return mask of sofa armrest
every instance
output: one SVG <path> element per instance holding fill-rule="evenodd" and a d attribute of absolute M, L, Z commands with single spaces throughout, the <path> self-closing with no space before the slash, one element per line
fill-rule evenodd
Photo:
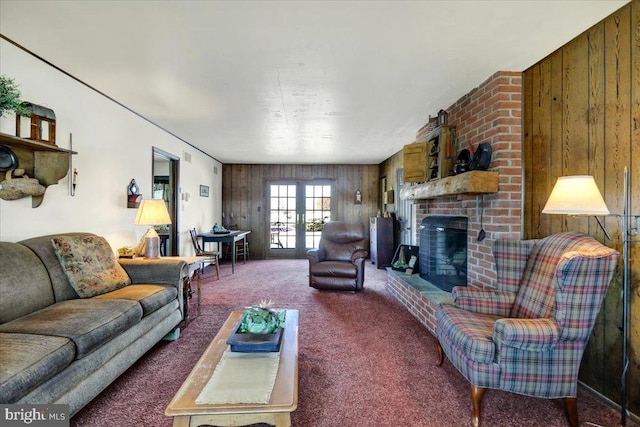
<path fill-rule="evenodd" d="M 360 260 L 362 260 L 366 259 L 368 255 L 368 251 L 359 249 L 354 252 L 351 257 L 351 262 L 355 264 Z"/>
<path fill-rule="evenodd" d="M 315 264 L 324 260 L 326 256 L 324 249 L 315 248 L 313 249 L 309 249 L 307 252 L 307 257 L 309 261 L 310 265 L 311 265 Z"/>
<path fill-rule="evenodd" d="M 552 319 L 545 318 L 531 319 L 525 319 L 507 318 L 497 320 L 494 325 L 493 332 L 493 339 L 499 347 L 503 345 L 528 351 L 544 351 L 554 346 L 560 336 L 560 326 Z"/>
<path fill-rule="evenodd" d="M 180 290 L 184 279 L 188 277 L 189 270 L 188 265 L 185 261 L 170 258 L 148 259 L 144 258 L 130 259 L 122 258 L 117 260 L 125 270 L 131 279 L 132 284 L 142 283 L 172 284 Z"/>
<path fill-rule="evenodd" d="M 490 290 L 483 290 L 466 287 L 454 287 L 452 291 L 452 297 L 456 306 L 464 310 L 493 315 L 504 316 L 508 316 L 516 296 L 516 294 Z"/>

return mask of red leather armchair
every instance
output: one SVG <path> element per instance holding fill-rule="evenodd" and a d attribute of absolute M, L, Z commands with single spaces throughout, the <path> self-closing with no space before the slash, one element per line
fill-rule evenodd
<path fill-rule="evenodd" d="M 345 290 L 354 291 L 363 290 L 364 274 L 364 262 L 368 255 L 368 242 L 363 224 L 353 222 L 333 221 L 324 224 L 318 248 L 306 251 L 309 261 L 309 285 L 317 289 Z"/>

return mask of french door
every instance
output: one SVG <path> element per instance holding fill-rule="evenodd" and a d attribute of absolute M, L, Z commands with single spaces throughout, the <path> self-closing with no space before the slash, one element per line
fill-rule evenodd
<path fill-rule="evenodd" d="M 277 258 L 305 258 L 307 249 L 318 247 L 323 224 L 331 220 L 332 216 L 332 183 L 326 180 L 298 181 L 293 180 L 289 181 L 274 181 L 268 182 L 267 189 L 269 204 L 268 220 L 269 222 L 267 243 L 269 241 L 268 257 Z"/>

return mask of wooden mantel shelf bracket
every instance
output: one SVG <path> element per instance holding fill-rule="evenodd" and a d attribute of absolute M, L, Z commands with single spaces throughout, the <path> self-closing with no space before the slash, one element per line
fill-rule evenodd
<path fill-rule="evenodd" d="M 24 169 L 27 176 L 37 179 L 39 183 L 45 187 L 56 184 L 68 174 L 70 156 L 78 153 L 77 152 L 59 147 L 55 145 L 17 137 L 0 132 L 0 145 L 4 145 L 11 148 L 18 158 L 19 168 Z M 44 195 L 32 196 L 32 207 L 36 208 L 42 203 Z M 6 180 L 6 176 L 5 172 L 0 172 L 0 181 Z"/>
<path fill-rule="evenodd" d="M 481 194 L 494 193 L 498 192 L 499 173 L 496 171 L 470 171 L 461 174 L 419 184 L 408 186 L 400 190 L 400 198 L 403 200 L 422 200 L 461 194 Z"/>

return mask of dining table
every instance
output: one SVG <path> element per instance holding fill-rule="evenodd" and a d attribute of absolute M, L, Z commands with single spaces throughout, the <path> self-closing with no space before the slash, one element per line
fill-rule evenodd
<path fill-rule="evenodd" d="M 220 253 L 220 243 L 230 243 L 231 250 L 232 270 L 232 274 L 235 273 L 236 259 L 236 242 L 241 241 L 245 244 L 246 236 L 252 232 L 249 230 L 230 230 L 226 232 L 216 232 L 210 231 L 201 233 L 196 236 L 201 240 L 203 250 L 205 247 L 206 243 L 217 243 L 218 253 Z M 247 253 L 243 250 L 243 264 L 246 264 Z"/>

